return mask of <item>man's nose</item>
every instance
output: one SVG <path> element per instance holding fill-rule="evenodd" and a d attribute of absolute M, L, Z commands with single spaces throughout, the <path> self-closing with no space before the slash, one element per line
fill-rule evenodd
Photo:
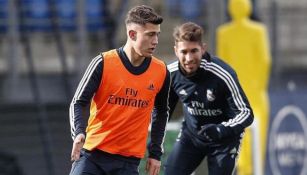
<path fill-rule="evenodd" d="M 186 57 L 186 61 L 189 62 L 191 62 L 193 59 L 193 57 L 191 53 L 187 53 Z"/>
<path fill-rule="evenodd" d="M 158 43 L 158 35 L 155 35 L 153 38 L 152 44 L 157 45 Z"/>

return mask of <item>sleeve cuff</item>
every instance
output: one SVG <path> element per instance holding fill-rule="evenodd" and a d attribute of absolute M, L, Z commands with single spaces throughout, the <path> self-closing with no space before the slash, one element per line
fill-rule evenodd
<path fill-rule="evenodd" d="M 149 154 L 149 156 L 147 157 L 158 160 L 159 161 L 161 161 L 161 156 L 160 156 L 153 154 Z"/>

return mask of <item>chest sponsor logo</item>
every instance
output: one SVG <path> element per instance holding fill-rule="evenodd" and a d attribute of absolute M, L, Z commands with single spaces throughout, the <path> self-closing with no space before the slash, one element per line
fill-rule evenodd
<path fill-rule="evenodd" d="M 145 100 L 145 99 L 138 98 L 138 90 L 131 88 L 126 88 L 125 91 L 125 96 L 120 96 L 115 94 L 109 95 L 108 100 L 107 102 L 110 104 L 125 106 L 135 107 L 140 108 L 144 108 L 148 107 L 149 103 L 149 100 Z"/>
<path fill-rule="evenodd" d="M 187 106 L 187 110 L 191 115 L 206 116 L 210 117 L 217 116 L 221 115 L 223 113 L 221 109 L 217 108 L 218 109 L 205 109 L 205 104 L 203 102 L 193 101 L 191 103 L 192 106 Z"/>

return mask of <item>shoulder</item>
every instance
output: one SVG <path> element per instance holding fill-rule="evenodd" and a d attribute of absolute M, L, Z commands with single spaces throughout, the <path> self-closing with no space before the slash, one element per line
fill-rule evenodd
<path fill-rule="evenodd" d="M 265 25 L 260 22 L 251 20 L 249 22 L 250 26 L 252 26 L 256 29 L 259 30 L 263 30 L 267 27 Z"/>
<path fill-rule="evenodd" d="M 156 73 L 161 73 L 167 76 L 169 76 L 169 72 L 167 68 L 166 63 L 160 59 L 156 57 L 152 56 L 151 60 L 151 64 L 152 64 L 154 68 Z"/>
<path fill-rule="evenodd" d="M 93 58 L 92 57 L 91 64 L 96 64 L 103 63 L 104 57 L 101 52 L 100 54 L 99 54 Z"/>
<path fill-rule="evenodd" d="M 111 50 L 104 52 L 102 52 L 98 55 L 101 55 L 103 59 L 110 59 L 115 57 L 119 57 L 118 51 L 115 49 Z"/>
<path fill-rule="evenodd" d="M 235 77 L 237 76 L 235 71 L 230 65 L 226 63 L 221 59 L 215 56 L 211 56 L 210 54 L 210 59 L 202 59 L 201 64 L 201 68 L 205 69 L 205 70 L 210 72 L 223 79 L 227 78 L 228 77 Z"/>
<path fill-rule="evenodd" d="M 178 72 L 179 68 L 179 61 L 175 61 L 170 63 L 167 65 L 167 67 L 168 69 L 171 74 L 177 72 Z"/>
<path fill-rule="evenodd" d="M 167 79 L 169 78 L 169 74 L 170 74 L 168 70 L 165 62 L 160 59 L 156 57 L 152 56 L 151 58 L 150 69 L 152 71 L 156 74 L 154 75 L 163 75 L 162 77 L 166 78 Z"/>
<path fill-rule="evenodd" d="M 161 60 L 161 59 L 154 56 L 152 56 L 152 61 L 153 63 L 163 67 L 166 68 L 166 66 L 165 62 Z"/>
<path fill-rule="evenodd" d="M 220 26 L 219 26 L 217 30 L 219 34 L 222 34 L 226 32 L 230 29 L 234 27 L 233 26 L 232 23 L 228 22 L 228 23 L 223 24 Z"/>

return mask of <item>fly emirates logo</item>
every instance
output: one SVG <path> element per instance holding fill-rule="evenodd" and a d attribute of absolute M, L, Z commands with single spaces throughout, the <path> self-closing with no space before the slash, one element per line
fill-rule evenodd
<path fill-rule="evenodd" d="M 108 103 L 111 104 L 119 105 L 124 106 L 135 107 L 140 108 L 144 108 L 148 107 L 149 103 L 149 100 L 139 99 L 137 98 L 138 94 L 138 90 L 137 90 L 130 88 L 126 88 L 125 91 L 125 96 L 110 95 L 108 98 Z"/>
<path fill-rule="evenodd" d="M 205 104 L 201 102 L 196 101 L 192 101 L 191 103 L 192 107 L 187 106 L 188 112 L 192 115 L 204 116 L 208 116 L 208 117 L 221 115 L 223 113 L 221 109 L 205 109 Z"/>

